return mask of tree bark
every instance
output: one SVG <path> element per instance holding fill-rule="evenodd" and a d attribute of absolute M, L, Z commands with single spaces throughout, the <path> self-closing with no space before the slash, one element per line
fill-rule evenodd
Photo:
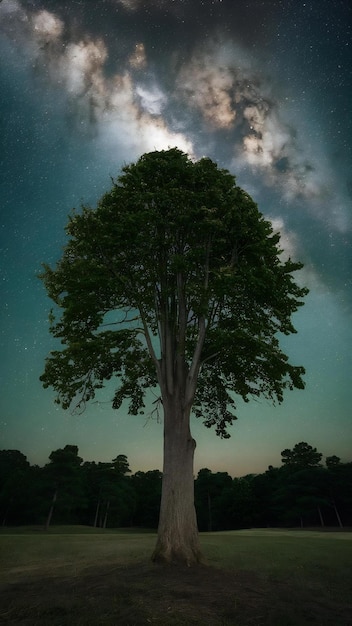
<path fill-rule="evenodd" d="M 103 528 L 106 529 L 108 514 L 109 509 L 110 505 L 110 501 L 108 501 L 106 507 L 105 515 L 103 524 Z"/>
<path fill-rule="evenodd" d="M 94 528 L 97 527 L 98 523 L 98 517 L 100 506 L 100 500 L 99 498 L 96 509 L 95 517 L 93 525 Z"/>
<path fill-rule="evenodd" d="M 186 564 L 188 566 L 195 565 L 201 561 L 201 556 L 194 500 L 194 485 L 193 462 L 196 443 L 190 433 L 190 410 L 184 410 L 174 402 L 164 403 L 164 457 L 162 491 L 157 543 L 152 558 L 153 562 Z"/>
<path fill-rule="evenodd" d="M 321 526 L 323 527 L 325 526 L 324 521 L 321 510 L 322 509 L 318 506 L 317 508 L 319 516 Z"/>
<path fill-rule="evenodd" d="M 337 509 L 335 501 L 333 499 L 332 504 L 333 508 L 337 518 L 339 525 L 340 528 L 343 528 L 343 526 L 340 515 L 339 514 L 338 509 Z"/>
<path fill-rule="evenodd" d="M 57 488 L 54 493 L 46 522 L 45 529 L 48 530 L 50 525 L 54 509 L 57 498 L 58 492 Z"/>

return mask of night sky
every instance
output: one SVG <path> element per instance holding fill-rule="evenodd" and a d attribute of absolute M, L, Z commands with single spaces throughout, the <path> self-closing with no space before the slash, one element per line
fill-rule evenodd
<path fill-rule="evenodd" d="M 71 209 L 85 203 L 94 206 L 124 164 L 135 161 L 143 152 L 177 146 L 194 157 L 208 156 L 236 175 L 238 184 L 250 193 L 264 214 L 281 233 L 285 253 L 306 264 L 298 279 L 311 289 L 305 305 L 293 318 L 298 332 L 281 342 L 293 363 L 306 367 L 306 390 L 286 393 L 284 404 L 274 407 L 266 401 L 238 402 L 238 421 L 231 427 L 231 439 L 223 441 L 197 421 L 191 427 L 197 443 L 195 471 L 203 467 L 237 476 L 265 470 L 269 464 L 280 465 L 280 451 L 304 440 L 325 454 L 352 461 L 352 319 L 351 173 L 352 117 L 352 10 L 350 0 L 124 0 L 78 1 L 2 0 L 0 7 L 0 187 L 1 354 L 0 449 L 20 449 L 32 463 L 44 464 L 51 451 L 67 444 L 77 445 L 84 460 L 107 461 L 119 454 L 127 454 L 132 471 L 162 468 L 162 424 L 127 415 L 127 410 L 113 411 L 109 403 L 113 389 L 107 388 L 100 404 L 93 404 L 80 416 L 73 416 L 54 405 L 54 390 L 44 390 L 39 380 L 47 353 L 56 346 L 49 333 L 48 314 L 51 304 L 38 277 L 42 262 L 53 264 L 60 257 L 65 240 L 64 227 Z"/>

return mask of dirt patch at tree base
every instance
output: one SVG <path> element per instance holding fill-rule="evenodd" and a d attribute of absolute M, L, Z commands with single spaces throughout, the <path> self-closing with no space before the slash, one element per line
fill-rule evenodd
<path fill-rule="evenodd" d="M 206 566 L 188 568 L 142 563 L 138 565 L 122 567 L 89 568 L 75 577 L 34 578 L 0 586 L 0 624 L 15 626 L 132 626 L 150 625 L 161 626 L 325 626 L 352 626 L 352 605 L 347 598 L 342 603 L 337 589 L 325 588 L 315 582 L 310 585 L 284 580 L 267 579 L 247 571 L 224 570 Z"/>

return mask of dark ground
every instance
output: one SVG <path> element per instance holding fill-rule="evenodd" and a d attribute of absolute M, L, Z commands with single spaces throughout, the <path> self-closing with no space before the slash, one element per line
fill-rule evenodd
<path fill-rule="evenodd" d="M 145 562 L 138 565 L 119 567 L 90 568 L 75 577 L 34 578 L 0 586 L 0 624 L 15 626 L 138 626 L 151 624 L 157 626 L 231 626 L 352 626 L 352 598 L 341 598 L 338 589 L 326 586 L 281 580 L 267 579 L 245 571 L 228 571 L 206 566 L 191 568 L 157 566 Z"/>

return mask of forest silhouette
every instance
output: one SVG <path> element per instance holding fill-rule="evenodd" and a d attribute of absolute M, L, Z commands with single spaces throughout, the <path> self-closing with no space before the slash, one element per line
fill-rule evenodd
<path fill-rule="evenodd" d="M 2 526 L 41 525 L 46 529 L 52 524 L 76 524 L 104 528 L 135 527 L 157 529 L 161 493 L 162 473 L 157 470 L 131 472 L 126 454 L 120 454 L 110 462 L 83 461 L 76 445 L 67 445 L 50 453 L 48 463 L 41 467 L 29 463 L 25 455 L 17 450 L 0 450 L 0 518 Z M 281 451 L 282 463 L 280 467 L 270 466 L 264 473 L 232 478 L 227 472 L 213 472 L 207 468 L 201 469 L 195 479 L 195 501 L 199 531 L 216 531 L 246 528 L 287 527 L 352 527 L 352 462 L 342 462 L 338 456 L 328 456 L 322 464 L 322 454 L 305 442 L 299 442 L 292 450 Z"/>

